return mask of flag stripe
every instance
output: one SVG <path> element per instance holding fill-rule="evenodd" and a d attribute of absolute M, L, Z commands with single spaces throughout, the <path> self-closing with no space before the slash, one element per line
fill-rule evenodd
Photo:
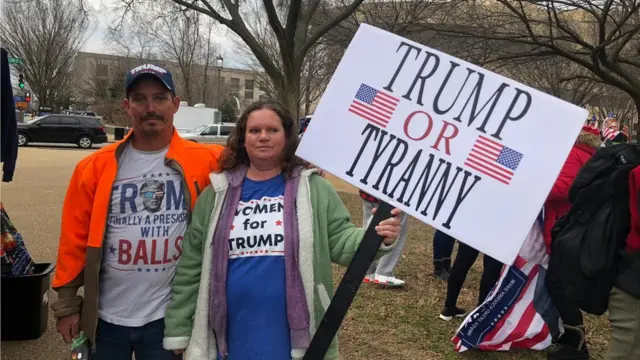
<path fill-rule="evenodd" d="M 500 179 L 508 182 L 511 178 L 512 174 L 507 172 L 498 166 L 479 157 L 471 154 L 464 164 L 475 168 L 479 168 L 484 170 L 488 176 L 495 178 L 500 178 Z"/>
<path fill-rule="evenodd" d="M 374 98 L 374 101 L 377 101 L 382 105 L 392 109 L 396 107 L 398 103 L 397 101 L 393 101 L 388 99 L 379 94 Z"/>
<path fill-rule="evenodd" d="M 508 185 L 510 183 L 506 180 L 504 180 L 500 178 L 494 177 L 494 175 L 489 173 L 489 172 L 468 162 L 465 162 L 465 166 L 467 166 L 487 176 L 491 177 L 496 180 Z"/>
<path fill-rule="evenodd" d="M 350 105 L 348 110 L 352 113 L 384 128 L 387 126 L 397 107 L 400 101 L 400 99 L 385 93 L 365 84 L 361 84 L 353 100 Z"/>
<path fill-rule="evenodd" d="M 390 115 L 387 115 L 378 110 L 376 107 L 365 103 L 358 100 L 354 100 L 352 104 L 352 106 L 357 107 L 363 110 L 366 110 L 367 112 L 376 116 L 380 119 L 378 120 L 387 121 L 390 119 Z"/>
<path fill-rule="evenodd" d="M 376 98 L 377 99 L 374 99 L 371 106 L 376 108 L 377 109 L 381 112 L 385 113 L 386 115 L 391 116 L 393 113 L 394 109 L 381 102 Z"/>
<path fill-rule="evenodd" d="M 497 157 L 487 153 L 483 152 L 473 152 L 473 151 L 469 154 L 469 158 L 473 158 L 477 161 L 485 162 L 487 166 L 493 168 L 498 172 L 503 173 L 513 177 L 514 171 L 504 166 L 496 161 Z"/>
<path fill-rule="evenodd" d="M 538 268 L 536 266 L 528 275 L 528 280 L 514 304 L 507 312 L 504 317 L 500 320 L 493 331 L 485 338 L 486 342 L 490 345 L 494 344 L 498 342 L 503 343 L 502 339 L 505 335 L 503 330 L 507 329 L 503 324 L 509 319 L 520 319 L 523 317 L 528 305 L 530 301 L 523 301 L 531 282 L 531 279 L 538 273 Z"/>
<path fill-rule="evenodd" d="M 399 98 L 394 97 L 388 94 L 378 91 L 378 96 L 390 102 L 395 105 L 400 102 Z"/>
<path fill-rule="evenodd" d="M 354 101 L 353 105 L 352 103 L 352 108 L 360 112 L 365 113 L 372 117 L 381 122 L 387 123 L 388 122 L 388 118 L 379 114 L 379 113 L 372 109 L 366 104 L 362 103 L 358 101 Z"/>
<path fill-rule="evenodd" d="M 380 122 L 380 121 L 370 117 L 368 115 L 361 113 L 358 112 L 350 108 L 349 111 L 363 118 L 372 122 L 373 123 L 382 127 L 386 127 L 387 124 L 385 123 Z"/>
<path fill-rule="evenodd" d="M 504 146 L 494 140 L 491 139 L 484 136 L 480 135 L 478 141 L 482 140 L 482 142 L 486 144 L 494 147 L 498 149 L 502 149 Z"/>
<path fill-rule="evenodd" d="M 505 184 L 509 184 L 515 172 L 497 161 L 500 158 L 505 147 L 497 142 L 484 136 L 479 135 L 465 162 L 465 165 L 479 172 Z"/>

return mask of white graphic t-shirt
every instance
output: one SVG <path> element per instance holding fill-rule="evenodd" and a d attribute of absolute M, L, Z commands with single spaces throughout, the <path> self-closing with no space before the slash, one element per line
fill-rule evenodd
<path fill-rule="evenodd" d="M 105 321 L 121 326 L 138 327 L 164 317 L 165 309 L 171 298 L 170 287 L 181 252 L 181 243 L 187 227 L 187 211 L 180 173 L 164 164 L 164 159 L 168 149 L 152 152 L 144 152 L 135 149 L 129 144 L 120 158 L 116 180 L 113 184 L 111 206 L 103 249 L 103 259 L 101 267 L 99 297 L 99 317 Z"/>

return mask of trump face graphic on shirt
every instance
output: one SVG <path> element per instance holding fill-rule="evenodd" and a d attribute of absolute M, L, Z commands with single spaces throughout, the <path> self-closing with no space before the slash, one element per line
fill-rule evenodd
<path fill-rule="evenodd" d="M 161 206 L 164 198 L 165 192 L 165 186 L 164 182 L 156 180 L 148 180 L 141 185 L 140 195 L 143 200 L 143 208 L 151 213 L 157 212 L 161 210 Z"/>

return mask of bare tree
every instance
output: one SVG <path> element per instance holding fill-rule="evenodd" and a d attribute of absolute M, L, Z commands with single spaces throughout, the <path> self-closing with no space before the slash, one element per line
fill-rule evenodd
<path fill-rule="evenodd" d="M 175 14 L 160 16 L 154 21 L 146 23 L 148 32 L 158 45 L 160 51 L 165 56 L 167 60 L 171 60 L 177 63 L 182 82 L 182 100 L 192 103 L 194 99 L 192 92 L 194 87 L 192 81 L 195 75 L 195 69 L 198 53 L 201 47 L 200 18 L 199 14 L 192 12 L 181 12 Z"/>
<path fill-rule="evenodd" d="M 588 106 L 592 114 L 596 116 L 597 120 L 602 124 L 604 119 L 613 114 L 613 117 L 617 119 L 621 130 L 625 125 L 630 126 L 633 124 L 633 120 L 638 118 L 638 114 L 633 100 L 625 92 L 607 85 L 600 95 L 601 96 L 594 97 L 589 101 Z"/>
<path fill-rule="evenodd" d="M 278 44 L 278 57 L 281 61 L 281 66 L 273 60 L 269 53 L 256 38 L 255 33 L 248 27 L 244 13 L 246 6 L 257 3 L 257 0 L 246 1 L 234 0 L 222 0 L 218 1 L 202 0 L 170 0 L 182 10 L 193 10 L 209 16 L 239 36 L 250 49 L 278 90 L 279 97 L 297 116 L 300 92 L 300 79 L 305 57 L 314 44 L 332 28 L 350 15 L 364 0 L 353 0 L 334 17 L 326 18 L 320 23 L 312 23 L 315 14 L 321 4 L 322 0 L 282 0 L 275 2 L 271 0 L 261 0 L 260 5 L 268 20 L 268 31 L 272 31 Z M 144 6 L 152 1 L 138 0 L 121 0 L 128 6 L 134 2 L 139 5 Z M 324 0 L 325 5 L 331 0 Z"/>
<path fill-rule="evenodd" d="M 106 122 L 118 126 L 124 126 L 128 124 L 128 118 L 122 107 L 122 100 L 125 96 L 125 86 L 124 81 L 127 71 L 144 61 L 133 57 L 120 57 L 111 59 L 106 63 L 102 63 L 99 72 L 97 67 L 90 64 L 83 64 L 74 69 L 76 79 L 80 79 L 75 90 L 76 99 L 76 103 L 82 105 L 91 105 L 92 109 L 101 115 Z"/>
<path fill-rule="evenodd" d="M 329 45 L 325 44 L 321 40 L 312 46 L 306 56 L 301 70 L 298 109 L 305 114 L 309 114 L 313 105 L 323 93 L 336 67 L 343 52 L 342 48 L 337 55 Z M 276 36 L 269 30 L 268 19 L 266 15 L 259 7 L 255 5 L 244 10 L 248 18 L 247 22 L 251 28 L 256 39 L 266 51 L 272 61 L 282 68 L 282 63 L 279 51 L 279 46 Z M 269 97 L 276 98 L 280 97 L 278 86 L 265 71 L 251 50 L 241 39 L 236 39 L 236 51 L 240 58 L 246 59 L 243 65 L 256 72 L 254 79 L 258 85 Z"/>
<path fill-rule="evenodd" d="M 421 1 L 391 0 L 366 0 L 353 13 L 329 32 L 322 40 L 326 43 L 339 45 L 346 47 L 354 36 L 360 24 L 366 23 L 403 37 L 409 38 L 413 40 L 417 38 L 424 38 L 427 23 L 432 22 L 442 23 L 448 13 L 446 10 L 453 5 L 449 2 L 435 1 L 431 0 Z M 331 16 L 348 4 L 346 0 L 338 0 L 341 6 L 324 8 L 325 16 Z"/>
<path fill-rule="evenodd" d="M 200 48 L 200 52 L 198 60 L 198 63 L 202 65 L 203 70 L 201 88 L 201 103 L 207 103 L 207 91 L 209 88 L 209 73 L 210 67 L 214 64 L 214 60 L 216 56 L 216 47 L 212 40 L 212 33 L 214 26 L 212 19 L 206 19 L 204 22 L 204 31 L 202 34 L 202 38 L 201 42 L 204 43 Z"/>
<path fill-rule="evenodd" d="M 602 97 L 608 86 L 597 80 L 590 79 L 586 69 L 558 55 L 546 57 L 504 61 L 503 65 L 499 63 L 493 65 L 496 71 L 515 80 L 579 106 L 583 106 L 591 101 L 595 97 Z"/>
<path fill-rule="evenodd" d="M 457 10 L 458 23 L 466 25 L 459 27 L 453 26 L 446 30 L 447 34 L 481 39 L 487 39 L 520 46 L 506 46 L 504 51 L 495 60 L 500 61 L 515 59 L 543 57 L 558 55 L 586 69 L 587 73 L 578 73 L 573 77 L 600 81 L 626 93 L 632 98 L 637 110 L 640 111 L 640 12 L 640 0 L 497 0 L 493 2 L 467 2 Z"/>
<path fill-rule="evenodd" d="M 108 47 L 113 51 L 126 58 L 134 59 L 139 63 L 156 60 L 158 57 L 158 49 L 153 38 L 145 31 L 141 31 L 135 26 L 121 26 L 117 27 L 108 27 L 104 39 Z"/>
<path fill-rule="evenodd" d="M 18 72 L 23 74 L 26 81 L 41 105 L 58 106 L 67 102 L 70 91 L 71 72 L 75 56 L 85 41 L 89 24 L 88 16 L 83 7 L 73 0 L 33 0 L 29 1 L 12 2 L 6 1 L 2 3 L 2 20 L 0 26 L 0 40 L 12 56 L 19 57 L 23 62 L 16 67 Z"/>
<path fill-rule="evenodd" d="M 149 60 L 161 60 L 170 63 L 176 79 L 182 100 L 192 103 L 197 101 L 206 102 L 206 91 L 209 79 L 209 68 L 215 58 L 216 50 L 211 38 L 213 27 L 212 21 L 206 21 L 205 15 L 195 12 L 177 11 L 177 7 L 167 10 L 161 3 L 151 3 L 142 11 L 129 11 L 123 14 L 121 21 L 109 29 L 108 37 L 109 41 L 118 52 L 126 56 L 132 56 Z M 134 39 L 125 42 L 121 39 Z M 122 36 L 129 33 L 129 37 Z"/>

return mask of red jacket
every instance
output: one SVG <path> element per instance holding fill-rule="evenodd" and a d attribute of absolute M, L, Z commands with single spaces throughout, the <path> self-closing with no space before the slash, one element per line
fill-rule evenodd
<path fill-rule="evenodd" d="M 630 225 L 631 231 L 627 237 L 626 248 L 629 252 L 633 252 L 640 251 L 640 204 L 639 200 L 640 194 L 640 165 L 631 171 L 629 178 L 630 204 L 630 208 L 631 220 Z"/>
<path fill-rule="evenodd" d="M 544 236 L 544 240 L 547 246 L 547 252 L 550 253 L 551 235 L 551 231 L 556 221 L 568 212 L 571 206 L 569 199 L 569 190 L 579 171 L 592 156 L 596 151 L 596 149 L 582 144 L 576 144 L 571 150 L 563 167 L 550 192 L 544 205 L 544 227 L 543 232 Z"/>

